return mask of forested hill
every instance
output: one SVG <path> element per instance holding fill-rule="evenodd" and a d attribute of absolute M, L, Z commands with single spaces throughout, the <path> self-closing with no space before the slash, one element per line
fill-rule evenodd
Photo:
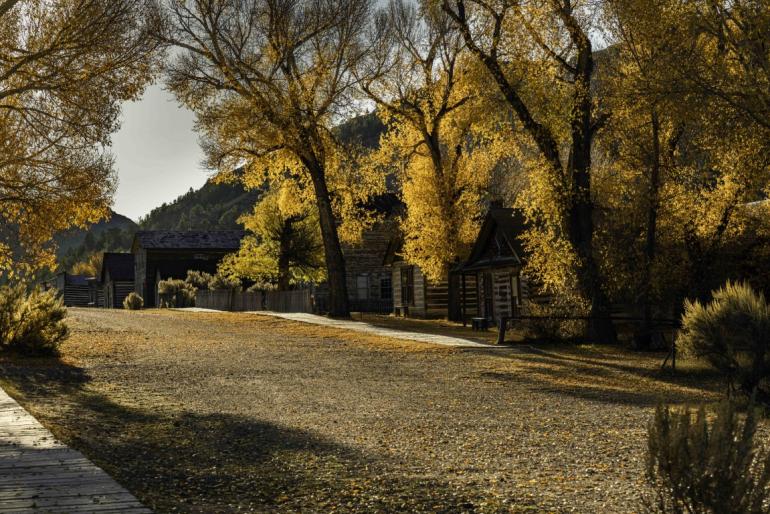
<path fill-rule="evenodd" d="M 82 261 L 94 252 L 109 251 L 127 251 L 131 244 L 134 234 L 138 228 L 137 224 L 129 218 L 112 211 L 110 218 L 99 222 L 85 230 L 81 229 L 74 229 L 58 234 L 55 239 L 57 246 L 57 259 L 61 268 L 67 269 L 77 262 Z"/>
<path fill-rule="evenodd" d="M 188 192 L 169 203 L 165 203 L 154 209 L 146 216 L 141 219 L 139 223 L 142 229 L 151 230 L 167 229 L 172 230 L 195 230 L 206 229 L 219 230 L 241 228 L 237 222 L 238 217 L 253 207 L 259 195 L 259 190 L 246 191 L 241 184 L 219 184 L 208 181 L 202 188 L 195 190 L 191 188 Z"/>

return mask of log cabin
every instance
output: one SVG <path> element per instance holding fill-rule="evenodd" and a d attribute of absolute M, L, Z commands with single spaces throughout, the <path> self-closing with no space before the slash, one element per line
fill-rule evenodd
<path fill-rule="evenodd" d="M 526 310 L 526 301 L 530 296 L 529 285 L 522 272 L 525 256 L 521 236 L 526 229 L 526 224 L 523 214 L 516 209 L 493 207 L 487 213 L 468 259 L 452 271 L 454 297 L 458 303 L 453 308 L 457 320 L 464 320 L 471 316 L 478 316 L 495 322 L 503 317 L 521 314 Z"/>
<path fill-rule="evenodd" d="M 103 255 L 102 265 L 100 273 L 100 282 L 103 293 L 103 306 L 107 308 L 122 308 L 124 300 L 130 292 L 134 291 L 134 255 L 130 253 L 121 253 L 105 252 Z"/>
<path fill-rule="evenodd" d="M 94 301 L 92 293 L 93 285 L 92 287 L 93 277 L 82 275 L 75 275 L 65 272 L 61 272 L 43 283 L 43 289 L 55 289 L 62 299 L 65 306 L 70 307 L 88 307 Z"/>

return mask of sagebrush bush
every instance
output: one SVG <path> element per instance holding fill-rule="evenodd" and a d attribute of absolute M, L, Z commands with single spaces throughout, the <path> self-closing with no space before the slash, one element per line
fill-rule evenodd
<path fill-rule="evenodd" d="M 39 289 L 28 290 L 22 285 L 0 287 L 0 349 L 30 355 L 52 355 L 57 353 L 59 344 L 68 337 L 69 332 L 64 320 L 66 316 L 66 309 L 54 290 L 43 291 Z"/>
<path fill-rule="evenodd" d="M 747 283 L 728 283 L 713 293 L 713 299 L 704 305 L 699 302 L 685 302 L 685 310 L 682 320 L 682 333 L 678 340 L 678 344 L 684 353 L 705 359 L 723 376 L 730 392 L 737 388 L 749 395 L 753 394 L 763 403 L 770 403 L 770 389 L 767 384 L 770 377 L 770 306 L 761 292 L 754 291 Z"/>
<path fill-rule="evenodd" d="M 238 279 L 218 273 L 214 275 L 209 283 L 209 289 L 214 290 L 237 290 L 241 288 L 241 281 Z"/>
<path fill-rule="evenodd" d="M 193 307 L 195 304 L 195 295 L 196 289 L 190 284 L 183 280 L 175 279 L 162 280 L 158 284 L 158 292 L 160 299 L 160 307 L 173 308 Z"/>
<path fill-rule="evenodd" d="M 135 292 L 131 292 L 123 301 L 123 305 L 124 309 L 129 310 L 139 310 L 143 308 L 144 302 L 142 297 Z"/>
<path fill-rule="evenodd" d="M 187 274 L 185 281 L 197 290 L 207 290 L 210 288 L 210 284 L 213 278 L 211 274 L 205 272 L 190 270 Z"/>
<path fill-rule="evenodd" d="M 759 514 L 770 510 L 770 453 L 755 442 L 757 422 L 752 406 L 742 423 L 732 403 L 724 402 L 718 408 L 713 421 L 709 424 L 704 407 L 695 411 L 689 408 L 676 410 L 659 405 L 649 429 L 646 474 L 654 492 L 644 503 L 647 511 L 660 513 L 725 514 Z"/>

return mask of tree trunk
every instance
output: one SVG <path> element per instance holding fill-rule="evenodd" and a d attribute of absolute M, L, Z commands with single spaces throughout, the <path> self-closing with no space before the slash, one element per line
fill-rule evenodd
<path fill-rule="evenodd" d="M 588 337 L 594 342 L 614 344 L 618 339 L 611 317 L 610 302 L 602 287 L 599 269 L 593 250 L 594 228 L 594 208 L 591 193 L 591 154 L 594 132 L 592 125 L 592 101 L 590 87 L 593 65 L 590 44 L 586 43 L 585 47 L 580 49 L 577 65 L 578 73 L 576 81 L 571 128 L 571 157 L 568 171 L 571 177 L 571 199 L 567 223 L 570 240 L 579 258 L 577 277 L 581 292 L 590 302 Z"/>
<path fill-rule="evenodd" d="M 290 286 L 290 264 L 291 240 L 293 236 L 293 228 L 291 220 L 286 220 L 280 234 L 278 262 L 278 271 L 279 275 L 278 280 L 278 290 L 288 290 Z"/>
<path fill-rule="evenodd" d="M 661 156 L 660 139 L 660 124 L 657 112 L 653 110 L 651 114 L 651 121 L 652 153 L 650 165 L 650 181 L 649 185 L 646 236 L 644 251 L 645 262 L 644 263 L 640 303 L 642 307 L 642 324 L 639 333 L 635 339 L 635 343 L 638 349 L 645 350 L 651 348 L 652 338 L 652 268 L 656 253 L 657 217 L 659 205 L 658 197 L 659 193 Z"/>
<path fill-rule="evenodd" d="M 329 193 L 325 178 L 325 169 L 317 160 L 311 157 L 306 157 L 301 160 L 310 173 L 313 183 L 316 202 L 319 214 L 320 225 L 323 242 L 330 297 L 329 302 L 329 315 L 335 317 L 349 317 L 350 315 L 346 278 L 345 260 L 342 251 Z"/>

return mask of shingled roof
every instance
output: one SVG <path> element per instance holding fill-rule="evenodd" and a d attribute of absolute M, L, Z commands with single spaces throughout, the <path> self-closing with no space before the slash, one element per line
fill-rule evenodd
<path fill-rule="evenodd" d="M 104 252 L 100 278 L 101 282 L 105 282 L 105 273 L 109 270 L 110 278 L 115 281 L 134 281 L 134 256 L 130 253 L 122 253 Z"/>
<path fill-rule="evenodd" d="M 240 241 L 246 235 L 244 230 L 198 231 L 153 230 L 155 231 L 138 231 L 135 236 L 134 246 L 138 245 L 145 249 L 181 249 L 236 250 L 240 247 Z"/>
<path fill-rule="evenodd" d="M 522 212 L 517 209 L 494 207 L 489 210 L 467 261 L 460 265 L 456 270 L 470 270 L 496 266 L 521 265 L 526 253 L 520 237 L 527 228 L 527 224 Z M 490 246 L 499 248 L 499 255 L 490 255 L 485 252 Z M 494 243 L 490 245 L 490 239 L 494 239 Z M 508 249 L 502 249 L 503 244 Z"/>

